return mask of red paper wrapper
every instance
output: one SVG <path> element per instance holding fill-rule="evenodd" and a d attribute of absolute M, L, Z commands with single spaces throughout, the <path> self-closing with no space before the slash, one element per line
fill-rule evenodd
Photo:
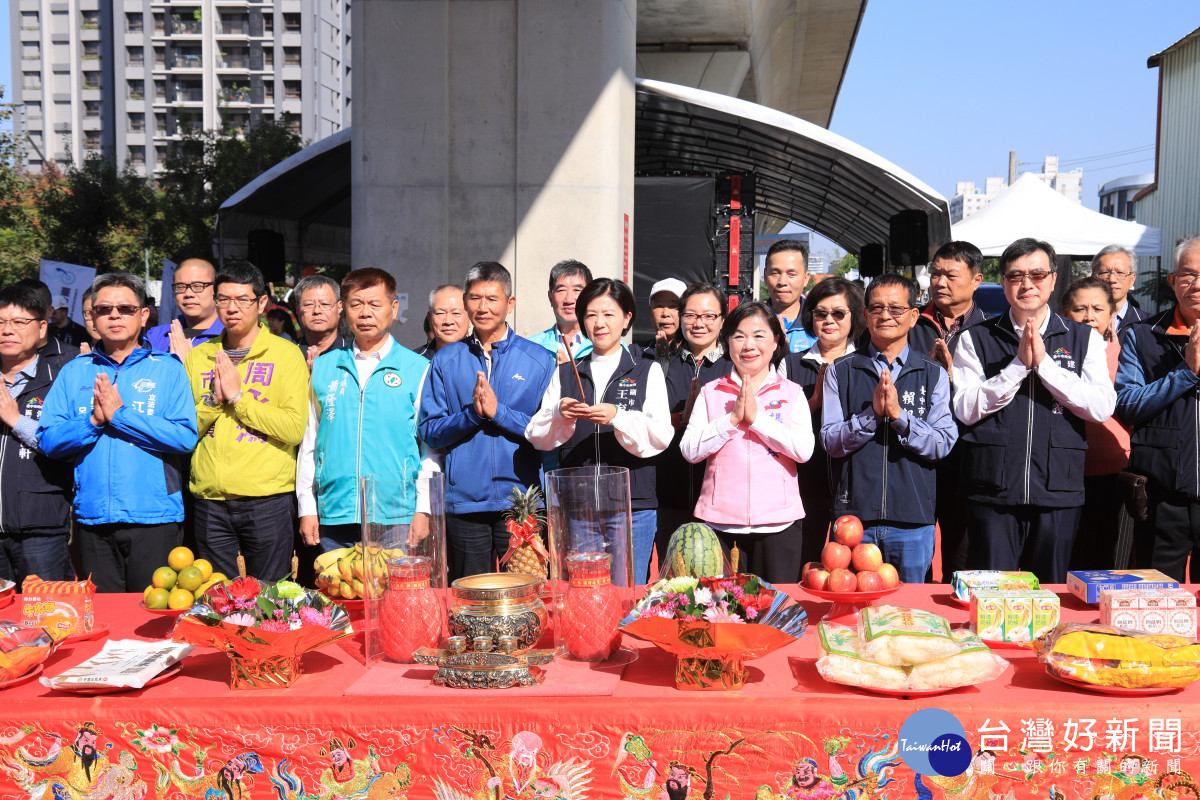
<path fill-rule="evenodd" d="M 196 614 L 181 617 L 174 628 L 173 641 L 214 648 L 225 652 L 233 662 L 232 688 L 259 688 L 291 685 L 301 675 L 300 658 L 305 652 L 321 647 L 353 633 L 347 612 L 336 604 L 331 611 L 332 628 L 310 625 L 283 632 L 266 631 L 254 627 L 234 625 L 215 618 Z"/>
<path fill-rule="evenodd" d="M 711 623 L 704 621 L 689 621 L 659 617 L 645 617 L 628 622 L 621 630 L 633 637 L 650 642 L 675 655 L 677 659 L 676 687 L 685 690 L 725 690 L 742 688 L 746 675 L 744 661 L 762 657 L 794 641 L 796 637 L 777 629 L 763 624 Z"/>

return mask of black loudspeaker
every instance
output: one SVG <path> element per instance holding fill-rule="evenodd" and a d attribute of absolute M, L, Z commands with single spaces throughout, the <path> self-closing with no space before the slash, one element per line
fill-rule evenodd
<path fill-rule="evenodd" d="M 755 176 L 750 174 L 727 174 L 717 178 L 714 202 L 715 208 L 714 260 L 713 271 L 715 282 L 724 288 L 731 301 L 730 309 L 741 301 L 752 300 L 755 263 L 754 246 L 755 217 L 754 212 Z"/>
<path fill-rule="evenodd" d="M 928 263 L 931 256 L 927 212 L 920 210 L 905 210 L 893 215 L 889 221 L 889 238 L 888 242 L 891 264 L 898 267 L 912 267 Z"/>
<path fill-rule="evenodd" d="M 883 274 L 885 263 L 885 247 L 882 243 L 866 244 L 861 249 L 859 256 L 859 272 L 861 277 L 868 278 L 873 278 Z"/>
<path fill-rule="evenodd" d="M 285 280 L 286 264 L 284 236 L 278 232 L 267 229 L 250 230 L 247 236 L 247 259 L 259 269 L 267 282 L 281 283 Z"/>

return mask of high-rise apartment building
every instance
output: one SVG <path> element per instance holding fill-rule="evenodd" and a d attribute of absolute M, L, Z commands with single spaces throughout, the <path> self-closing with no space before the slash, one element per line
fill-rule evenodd
<path fill-rule="evenodd" d="M 123 163 L 128 159 L 145 175 L 161 169 L 172 141 L 178 140 L 185 128 L 243 131 L 260 120 L 283 120 L 308 142 L 320 139 L 350 124 L 350 9 L 348 0 L 10 0 L 16 133 L 25 137 L 27 166 L 36 171 L 48 160 L 80 163 L 87 150 L 104 150 Z"/>

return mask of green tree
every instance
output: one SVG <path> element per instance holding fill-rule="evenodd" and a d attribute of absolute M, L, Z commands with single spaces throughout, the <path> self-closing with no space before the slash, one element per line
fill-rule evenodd
<path fill-rule="evenodd" d="M 830 262 L 834 276 L 843 277 L 851 270 L 857 270 L 859 265 L 859 261 L 857 257 L 847 252 L 842 258 Z"/>
<path fill-rule="evenodd" d="M 216 213 L 222 203 L 245 185 L 276 164 L 299 151 L 302 146 L 301 138 L 287 129 L 285 121 L 259 123 L 249 129 L 244 137 L 237 136 L 230 129 L 203 131 L 189 129 L 168 155 L 160 185 L 164 192 L 161 225 L 174 237 L 169 246 L 170 257 L 176 260 L 192 256 L 211 256 L 213 249 L 213 235 Z"/>
<path fill-rule="evenodd" d="M 36 201 L 45 230 L 44 257 L 94 267 L 99 271 L 122 270 L 139 274 L 144 270 L 145 248 L 155 246 L 146 230 L 146 220 L 154 217 L 157 199 L 154 189 L 128 165 L 121 170 L 108 156 L 95 152 L 87 154 L 81 165 L 68 167 L 63 180 L 39 193 Z"/>

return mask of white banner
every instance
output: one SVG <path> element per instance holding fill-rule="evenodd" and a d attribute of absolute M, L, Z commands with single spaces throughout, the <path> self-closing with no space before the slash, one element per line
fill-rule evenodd
<path fill-rule="evenodd" d="M 80 324 L 85 324 L 81 305 L 83 292 L 91 286 L 96 274 L 95 268 L 41 259 L 39 277 L 49 288 L 54 308 L 67 308 L 71 319 Z"/>
<path fill-rule="evenodd" d="M 172 285 L 174 281 L 174 274 L 178 264 L 165 258 L 163 262 L 161 295 L 159 299 L 159 314 L 158 318 L 159 324 L 169 324 L 175 317 L 177 313 Z"/>

